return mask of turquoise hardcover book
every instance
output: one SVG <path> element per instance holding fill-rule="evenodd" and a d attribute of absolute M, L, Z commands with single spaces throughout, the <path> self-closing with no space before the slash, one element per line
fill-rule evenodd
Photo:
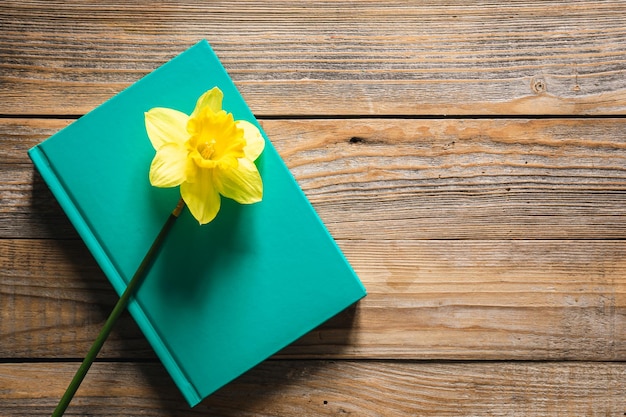
<path fill-rule="evenodd" d="M 128 308 L 134 318 L 190 405 L 194 405 L 213 392 L 365 296 L 365 289 L 274 148 L 263 132 L 266 148 L 256 162 L 264 183 L 263 201 L 249 205 L 242 205 L 222 198 L 222 208 L 213 222 L 201 226 L 186 210 L 174 226 Z M 147 174 L 155 152 L 147 136 L 143 113 L 154 107 L 167 107 L 190 114 L 201 94 L 217 85 L 224 93 L 223 109 L 234 114 L 235 120 L 246 120 L 260 126 L 207 42 L 201 41 L 29 151 L 31 159 L 117 292 L 121 294 L 180 197 L 178 188 L 165 189 L 152 187 Z"/>

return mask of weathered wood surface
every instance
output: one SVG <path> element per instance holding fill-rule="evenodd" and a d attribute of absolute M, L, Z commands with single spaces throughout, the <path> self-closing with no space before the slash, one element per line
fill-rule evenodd
<path fill-rule="evenodd" d="M 121 319 L 67 415 L 240 416 L 344 415 L 585 415 L 622 416 L 626 414 L 626 124 L 626 1 L 386 2 L 148 2 L 6 0 L 0 7 L 0 412 L 1 416 L 49 416 L 117 297 L 25 155 L 25 151 L 202 38 L 209 40 L 285 161 L 367 287 L 369 296 L 190 410 L 128 314 Z"/>
<path fill-rule="evenodd" d="M 626 114 L 626 86 L 626 3 L 622 1 L 523 1 L 489 2 L 428 1 L 414 2 L 397 1 L 319 2 L 302 1 L 216 2 L 165 2 L 71 1 L 57 2 L 22 0 L 5 0 L 0 8 L 0 79 L 2 95 L 0 114 L 83 114 L 202 38 L 209 39 L 253 110 L 260 115 L 415 114 Z"/>
<path fill-rule="evenodd" d="M 626 213 L 626 122 L 622 119 L 566 120 L 265 120 L 263 125 L 369 290 L 369 296 L 352 309 L 280 354 L 285 356 L 438 359 L 526 359 L 625 360 L 626 354 L 626 277 L 620 267 L 624 265 L 626 246 L 623 241 Z M 69 122 L 64 120 L 6 119 L 0 125 L 4 162 L 0 171 L 8 178 L 25 178 L 12 184 L 14 193 L 4 192 L 7 217 L 0 242 L 0 266 L 6 278 L 0 285 L 6 309 L 0 329 L 4 337 L 0 357 L 80 357 L 95 336 L 116 296 L 39 179 L 33 180 L 33 170 L 24 151 Z M 141 357 L 151 351 L 128 317 L 103 353 L 115 357 Z M 8 221 L 16 212 L 45 218 L 41 221 Z M 46 210 L 33 210 L 39 200 L 48 202 Z M 60 224 L 36 230 L 56 218 Z"/>
<path fill-rule="evenodd" d="M 623 273 L 626 246 L 623 241 L 338 241 L 368 289 L 368 297 L 281 352 L 278 357 L 388 359 L 549 360 L 561 359 L 606 361 L 626 360 L 626 278 Z M 0 358 L 77 358 L 87 351 L 115 301 L 113 290 L 80 241 L 22 240 L 0 240 L 0 295 L 2 302 Z M 105 346 L 101 356 L 109 358 L 130 358 L 153 357 L 151 350 L 130 318 L 125 317 Z"/>
<path fill-rule="evenodd" d="M 546 415 L 623 417 L 626 404 L 623 394 L 626 390 L 626 363 L 527 363 L 523 362 L 451 363 L 429 363 L 329 361 L 267 361 L 211 396 L 195 409 L 190 410 L 160 364 L 146 363 L 96 363 L 86 378 L 68 412 L 68 416 L 217 416 L 329 416 L 344 415 L 367 416 L 542 416 Z M 78 364 L 72 363 L 48 364 L 0 364 L 0 387 L 10 387 L 0 390 L 0 404 L 6 404 L 2 414 L 8 417 L 48 415 L 65 388 L 64 381 L 70 379 Z M 34 385 L 38 387 L 36 396 L 31 394 Z"/>
<path fill-rule="evenodd" d="M 493 120 L 447 119 L 263 120 L 263 126 L 335 238 L 340 239 L 622 239 L 626 234 L 626 118 L 608 119 L 501 119 Z M 67 124 L 68 120 L 0 119 L 3 167 L 0 171 L 3 209 L 0 213 L 0 236 L 10 238 L 60 238 L 76 236 L 26 156 L 26 150 Z"/>

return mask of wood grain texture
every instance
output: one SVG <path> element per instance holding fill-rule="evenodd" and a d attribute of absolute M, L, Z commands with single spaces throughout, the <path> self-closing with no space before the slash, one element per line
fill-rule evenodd
<path fill-rule="evenodd" d="M 623 24 L 625 1 L 569 1 L 455 2 L 355 1 L 347 2 L 272 1 L 220 2 L 137 1 L 121 4 L 115 1 L 63 1 L 51 6 L 48 1 L 6 0 L 0 10 L 0 27 L 4 28 L 0 46 L 0 114 L 83 114 L 204 37 L 209 40 L 256 115 L 359 115 L 402 114 L 418 115 L 483 114 L 626 114 L 626 28 Z"/>
<path fill-rule="evenodd" d="M 626 234 L 626 119 L 488 119 L 446 119 L 262 120 L 263 127 L 334 237 L 340 239 L 620 239 Z M 0 139 L 3 151 L 0 167 L 0 238 L 75 238 L 76 234 L 26 156 L 26 151 L 66 124 L 68 120 L 0 119 Z"/>
<path fill-rule="evenodd" d="M 623 360 L 625 356 L 626 318 L 625 279 L 623 273 L 626 188 L 626 122 L 622 119 L 477 120 L 333 119 L 325 120 L 262 120 L 264 128 L 370 291 L 364 301 L 281 352 L 280 357 L 479 359 L 542 359 Z M 1 293 L 4 305 L 0 356 L 24 358 L 41 357 L 58 358 L 83 356 L 116 297 L 26 156 L 27 149 L 67 124 L 69 120 L 3 119 L 0 123 L 2 189 L 0 195 L 4 207 L 0 246 L 4 281 Z M 104 357 L 151 357 L 153 353 L 127 315 L 103 351 Z"/>
<path fill-rule="evenodd" d="M 626 244 L 621 241 L 340 241 L 339 245 L 369 291 L 366 298 L 282 351 L 277 357 L 287 358 L 464 359 L 468 360 L 497 359 L 560 359 L 605 361 L 626 359 L 626 278 L 623 273 L 626 256 Z M 0 303 L 4 306 L 0 323 L 0 358 L 75 358 L 84 356 L 115 301 L 115 294 L 80 241 L 22 240 L 0 240 Z M 151 350 L 130 318 L 126 316 L 115 329 L 101 356 L 106 358 L 153 357 Z"/>
<path fill-rule="evenodd" d="M 626 411 L 626 365 L 622 363 L 452 363 L 442 364 L 402 362 L 329 361 L 266 361 L 190 410 L 161 366 L 150 363 L 95 363 L 68 410 L 66 416 L 117 416 L 121 415 L 170 416 L 318 416 L 352 415 L 359 416 L 512 416 L 622 416 Z M 0 399 L 4 416 L 49 416 L 77 364 L 26 364 L 0 364 L 0 386 L 10 388 L 0 390 Z"/>
<path fill-rule="evenodd" d="M 293 0 L 187 2 L 172 0 L 153 2 L 4 0 L 0 12 L 0 416 L 49 416 L 117 297 L 25 154 L 32 147 L 201 39 L 208 39 L 277 149 L 370 292 L 368 296 L 190 410 L 129 315 L 123 315 L 66 415 L 231 416 L 361 415 L 366 416 L 626 416 L 626 32 L 626 1 L 552 1 L 315 1 Z"/>
<path fill-rule="evenodd" d="M 622 238 L 625 234 L 623 218 L 626 199 L 626 124 L 624 119 L 478 120 L 474 119 L 430 120 L 394 119 L 388 120 L 360 119 L 356 120 L 305 120 L 267 121 L 263 124 L 281 154 L 335 237 L 344 239 L 511 239 Z"/>

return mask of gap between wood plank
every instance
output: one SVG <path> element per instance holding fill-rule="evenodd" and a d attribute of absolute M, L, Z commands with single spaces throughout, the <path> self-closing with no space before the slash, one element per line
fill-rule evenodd
<path fill-rule="evenodd" d="M 372 115 L 364 114 L 360 115 L 342 114 L 296 115 L 282 114 L 272 115 L 254 114 L 258 120 L 356 120 L 364 119 L 381 120 L 436 120 L 440 119 L 457 120 L 491 120 L 489 119 L 502 120 L 508 119 L 517 120 L 536 119 L 540 120 L 559 119 L 587 120 L 592 119 L 626 119 L 626 114 L 573 115 L 551 114 L 538 115 L 510 114 L 494 114 L 490 115 L 480 114 L 421 115 L 409 114 L 388 114 Z M 0 119 L 44 119 L 59 120 L 64 119 L 75 120 L 83 116 L 82 114 L 0 114 Z"/>

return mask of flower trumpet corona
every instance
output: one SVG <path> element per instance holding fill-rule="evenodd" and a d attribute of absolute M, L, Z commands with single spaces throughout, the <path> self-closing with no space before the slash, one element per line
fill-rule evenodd
<path fill-rule="evenodd" d="M 251 204 L 262 200 L 263 188 L 261 176 L 254 162 L 263 151 L 265 142 L 258 128 L 250 122 L 243 120 L 235 121 L 233 115 L 222 109 L 223 92 L 215 87 L 201 95 L 191 115 L 173 109 L 158 107 L 145 112 L 145 123 L 148 136 L 156 152 L 150 168 L 149 178 L 152 185 L 158 187 L 174 187 L 180 185 L 181 196 L 192 214 L 200 224 L 207 224 L 215 218 L 220 208 L 221 196 L 232 199 L 242 204 Z"/>

